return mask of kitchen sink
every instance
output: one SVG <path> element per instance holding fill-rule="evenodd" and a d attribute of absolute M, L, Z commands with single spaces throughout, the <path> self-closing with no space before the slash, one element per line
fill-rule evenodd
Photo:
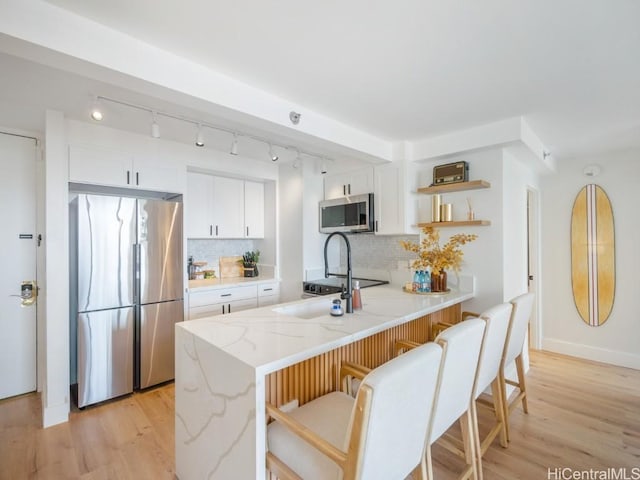
<path fill-rule="evenodd" d="M 305 319 L 310 319 L 330 314 L 331 305 L 333 298 L 329 299 L 324 299 L 317 301 L 310 301 L 274 308 L 273 311 L 282 314 Z"/>

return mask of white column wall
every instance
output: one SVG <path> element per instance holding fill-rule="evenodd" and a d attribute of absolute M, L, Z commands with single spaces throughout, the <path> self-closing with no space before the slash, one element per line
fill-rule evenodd
<path fill-rule="evenodd" d="M 70 407 L 69 390 L 69 245 L 68 232 L 68 162 L 65 119 L 63 113 L 47 110 L 45 116 L 45 142 L 46 148 L 45 173 L 45 228 L 44 239 L 45 257 L 44 296 L 46 298 L 44 323 L 45 341 L 43 356 L 44 360 L 40 373 L 44 376 L 42 384 L 43 426 L 46 427 L 67 421 Z"/>

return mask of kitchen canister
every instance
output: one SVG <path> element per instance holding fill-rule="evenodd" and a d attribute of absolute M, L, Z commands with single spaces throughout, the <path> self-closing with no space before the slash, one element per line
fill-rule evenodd
<path fill-rule="evenodd" d="M 441 204 L 440 207 L 440 221 L 443 222 L 451 222 L 452 220 L 452 205 L 451 203 L 447 203 L 445 204 Z"/>

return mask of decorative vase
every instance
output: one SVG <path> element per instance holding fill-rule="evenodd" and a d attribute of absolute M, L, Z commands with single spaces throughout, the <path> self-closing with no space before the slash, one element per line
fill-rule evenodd
<path fill-rule="evenodd" d="M 431 292 L 447 292 L 447 272 L 443 270 L 438 274 L 431 274 Z"/>

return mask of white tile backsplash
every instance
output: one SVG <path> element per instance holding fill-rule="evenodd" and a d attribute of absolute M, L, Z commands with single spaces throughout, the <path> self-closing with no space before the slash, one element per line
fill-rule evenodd
<path fill-rule="evenodd" d="M 222 256 L 233 256 L 242 255 L 247 251 L 259 249 L 256 245 L 255 240 L 249 239 L 187 239 L 187 256 L 193 256 L 194 261 L 206 261 L 209 265 L 205 268 L 215 270 L 219 277 L 219 258 Z"/>
<path fill-rule="evenodd" d="M 352 264 L 354 269 L 398 270 L 401 264 L 407 269 L 407 261 L 415 259 L 415 254 L 407 251 L 402 248 L 400 244 L 400 240 L 410 240 L 415 242 L 419 242 L 419 235 L 391 236 L 378 236 L 371 234 L 357 234 L 353 235 L 349 235 L 349 241 L 351 245 L 352 255 Z M 346 266 L 347 258 L 345 245 L 341 245 L 340 259 L 341 265 Z"/>

